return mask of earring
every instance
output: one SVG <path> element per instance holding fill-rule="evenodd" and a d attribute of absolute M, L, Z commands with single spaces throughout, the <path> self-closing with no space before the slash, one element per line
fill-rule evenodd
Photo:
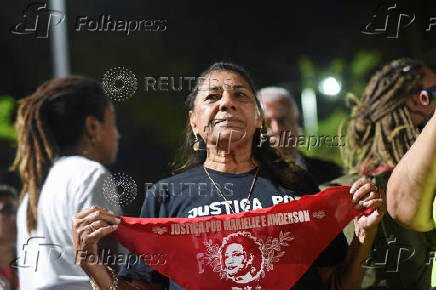
<path fill-rule="evenodd" d="M 96 135 L 98 136 L 91 138 L 91 140 L 90 140 L 92 144 L 93 145 L 94 145 L 101 140 L 101 139 L 100 135 Z"/>
<path fill-rule="evenodd" d="M 267 141 L 268 137 L 267 133 L 263 124 L 263 122 L 260 129 L 260 136 L 261 144 L 262 144 Z"/>
<path fill-rule="evenodd" d="M 198 135 L 194 133 L 194 141 L 193 146 L 192 146 L 194 151 L 198 151 L 199 149 L 199 140 Z"/>

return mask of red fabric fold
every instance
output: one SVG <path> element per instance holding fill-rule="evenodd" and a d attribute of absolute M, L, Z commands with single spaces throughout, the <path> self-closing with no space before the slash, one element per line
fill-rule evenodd
<path fill-rule="evenodd" d="M 122 217 L 117 231 L 113 233 L 119 242 L 153 268 L 187 289 L 290 289 L 308 269 L 317 257 L 352 219 L 363 212 L 356 209 L 351 201 L 352 196 L 349 192 L 350 186 L 340 186 L 327 189 L 315 195 L 304 196 L 299 200 L 275 205 L 275 206 L 241 213 L 194 218 L 138 218 Z"/>

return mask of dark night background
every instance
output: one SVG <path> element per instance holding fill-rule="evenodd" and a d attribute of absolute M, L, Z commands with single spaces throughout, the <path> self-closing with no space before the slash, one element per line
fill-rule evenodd
<path fill-rule="evenodd" d="M 371 16 L 381 1 L 368 0 L 352 1 L 247 1 L 133 1 L 95 0 L 90 1 L 68 1 L 66 14 L 71 73 L 101 79 L 105 71 L 117 66 L 123 66 L 133 71 L 138 79 L 138 90 L 131 99 L 116 105 L 118 126 L 122 135 L 117 163 L 110 166 L 111 171 L 127 173 L 137 181 L 139 193 L 143 193 L 145 182 L 155 182 L 169 174 L 168 163 L 173 160 L 178 146 L 182 143 L 186 116 L 182 108 L 187 91 L 164 91 L 156 92 L 144 90 L 144 76 L 196 76 L 213 62 L 222 60 L 231 61 L 242 65 L 250 71 L 258 87 L 277 85 L 286 86 L 298 98 L 304 83 L 315 83 L 318 77 L 332 70 L 341 77 L 343 89 L 337 100 L 319 97 L 318 110 L 320 120 L 326 119 L 337 110 L 347 111 L 344 100 L 345 92 L 351 92 L 360 95 L 367 79 L 380 65 L 398 57 L 407 56 L 423 60 L 433 69 L 436 62 L 436 26 L 429 32 L 425 31 L 428 18 L 436 15 L 436 2 L 431 0 L 413 1 L 396 1 L 398 8 L 416 16 L 414 24 L 401 30 L 398 38 L 389 39 L 384 35 L 364 35 L 360 29 L 371 21 Z M 50 39 L 40 39 L 12 34 L 9 29 L 22 19 L 22 13 L 29 1 L 18 0 L 2 2 L 0 22 L 1 26 L 0 35 L 1 45 L 0 96 L 9 96 L 17 100 L 33 92 L 39 84 L 53 76 Z M 78 15 L 97 19 L 102 14 L 109 14 L 114 19 L 166 19 L 167 30 L 162 32 L 133 32 L 128 36 L 123 32 L 78 32 L 74 29 Z M 0 171 L 5 173 L 14 156 L 14 142 L 11 138 L 1 137 Z M 313 79 L 303 79 L 301 65 L 303 59 L 314 65 L 316 73 Z M 0 182 L 16 184 L 16 179 L 10 174 L 2 173 Z M 0 118 L 0 122 L 10 124 L 14 119 L 13 111 L 9 118 Z"/>

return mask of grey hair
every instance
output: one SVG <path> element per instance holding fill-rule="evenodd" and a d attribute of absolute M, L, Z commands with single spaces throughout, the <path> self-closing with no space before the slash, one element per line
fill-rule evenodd
<path fill-rule="evenodd" d="M 275 100 L 280 100 L 285 99 L 289 101 L 291 105 L 292 109 L 297 120 L 299 119 L 301 114 L 299 109 L 294 98 L 289 92 L 287 89 L 280 87 L 267 87 L 260 89 L 257 94 L 257 97 L 263 108 L 263 102 Z"/>

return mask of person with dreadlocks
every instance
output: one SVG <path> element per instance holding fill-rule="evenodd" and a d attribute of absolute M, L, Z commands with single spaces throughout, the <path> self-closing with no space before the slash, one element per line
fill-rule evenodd
<path fill-rule="evenodd" d="M 380 189 L 385 190 L 392 170 L 415 141 L 426 120 L 430 117 L 435 107 L 423 106 L 419 100 L 420 91 L 436 83 L 436 76 L 426 65 L 411 59 L 397 59 L 386 65 L 373 76 L 366 88 L 361 99 L 348 95 L 356 104 L 352 110 L 350 117 L 344 120 L 339 131 L 341 136 L 345 129 L 345 145 L 341 150 L 343 161 L 347 169 L 348 175 L 329 182 L 329 186 L 350 184 L 362 176 L 370 178 Z M 426 289 L 430 288 L 431 268 L 428 264 L 427 254 L 431 251 L 432 246 L 429 239 L 433 233 L 421 233 L 403 228 L 388 215 L 385 215 L 379 226 L 371 254 L 363 266 L 366 270 L 361 289 Z M 352 222 L 344 231 L 348 239 L 354 231 Z"/>
<path fill-rule="evenodd" d="M 102 184 L 111 176 L 103 165 L 114 162 L 116 158 L 119 135 L 115 122 L 114 108 L 97 81 L 83 77 L 73 76 L 49 80 L 37 88 L 36 92 L 20 101 L 16 123 L 18 135 L 18 148 L 12 169 L 18 170 L 23 183 L 17 217 L 17 266 L 19 271 L 20 285 L 21 289 L 89 289 L 89 278 L 75 263 L 71 230 L 71 219 L 74 214 L 93 205 L 106 206 L 121 213 L 121 209 L 111 207 L 102 194 Z M 105 241 L 114 248 L 113 241 Z"/>

